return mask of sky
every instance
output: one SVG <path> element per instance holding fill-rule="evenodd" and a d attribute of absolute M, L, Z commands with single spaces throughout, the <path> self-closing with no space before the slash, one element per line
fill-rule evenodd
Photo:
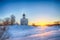
<path fill-rule="evenodd" d="M 7 17 L 10 17 L 12 14 L 15 15 L 16 19 L 17 20 L 15 21 L 20 23 L 20 19 L 22 18 L 22 14 L 25 13 L 26 15 L 26 19 L 27 17 L 29 21 L 29 25 L 30 24 L 34 23 L 38 25 L 43 24 L 44 24 L 56 21 L 60 21 L 60 1 L 58 0 L 0 0 L 0 19 L 3 19 Z"/>

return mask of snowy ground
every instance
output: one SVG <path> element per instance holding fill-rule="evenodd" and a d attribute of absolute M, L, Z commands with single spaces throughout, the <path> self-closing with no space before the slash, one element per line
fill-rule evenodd
<path fill-rule="evenodd" d="M 6 30 L 1 38 L 1 39 L 6 40 L 4 39 L 9 40 L 60 40 L 60 28 L 58 26 L 48 27 L 37 27 L 29 26 L 25 26 L 19 25 L 21 26 L 15 25 L 11 26 L 10 26 L 6 28 L 8 30 Z"/>

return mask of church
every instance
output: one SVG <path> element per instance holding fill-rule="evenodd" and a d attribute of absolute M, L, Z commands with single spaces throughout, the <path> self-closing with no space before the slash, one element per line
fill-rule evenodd
<path fill-rule="evenodd" d="M 23 16 L 20 22 L 21 22 L 21 25 L 28 25 L 28 20 L 25 16 L 25 14 L 21 15 Z"/>

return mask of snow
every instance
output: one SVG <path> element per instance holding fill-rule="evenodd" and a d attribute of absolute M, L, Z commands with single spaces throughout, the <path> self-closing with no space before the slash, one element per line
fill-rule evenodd
<path fill-rule="evenodd" d="M 9 38 L 5 40 L 60 40 L 60 28 L 56 27 L 58 26 L 48 27 L 43 28 L 45 27 L 41 28 L 43 27 L 37 27 L 25 25 L 11 25 L 13 26 L 9 26 L 7 27 L 5 32 L 1 38 L 2 39 L 7 38 L 7 37 Z"/>

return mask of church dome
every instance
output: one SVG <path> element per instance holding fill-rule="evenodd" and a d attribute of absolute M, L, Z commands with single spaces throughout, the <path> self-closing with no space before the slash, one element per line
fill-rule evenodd
<path fill-rule="evenodd" d="M 22 15 L 25 16 L 25 14 Z"/>

